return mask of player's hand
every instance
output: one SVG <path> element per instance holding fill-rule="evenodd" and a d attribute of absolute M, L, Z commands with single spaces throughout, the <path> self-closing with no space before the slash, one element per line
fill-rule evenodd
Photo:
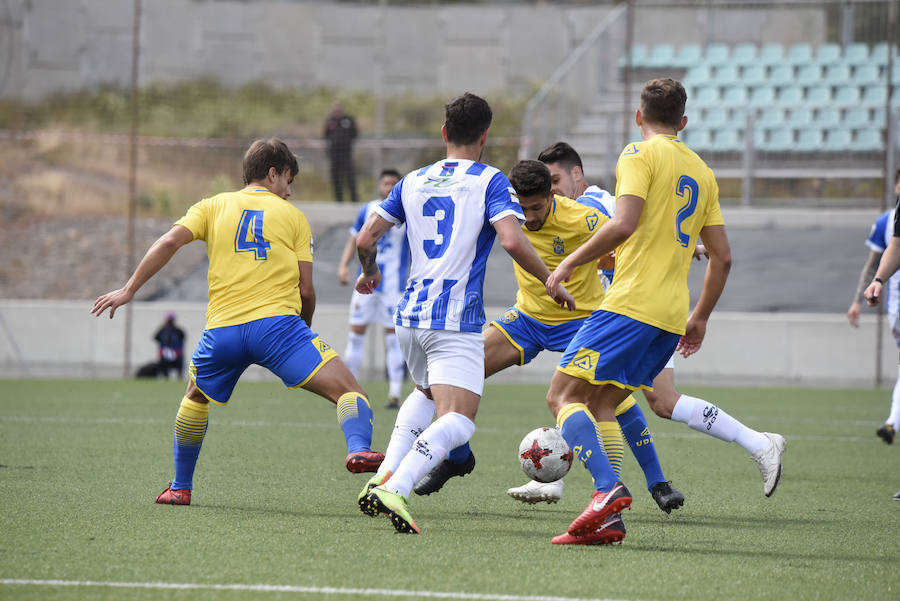
<path fill-rule="evenodd" d="M 545 284 L 547 294 L 556 300 L 558 293 L 558 287 L 564 282 L 568 282 L 574 269 L 568 266 L 566 260 L 563 260 L 556 269 L 552 271 Z"/>
<path fill-rule="evenodd" d="M 697 244 L 694 250 L 693 258 L 698 261 L 703 257 L 709 258 L 709 254 L 707 250 L 703 244 Z"/>
<path fill-rule="evenodd" d="M 854 300 L 850 306 L 847 312 L 847 317 L 850 324 L 853 328 L 858 328 L 859 324 L 860 304 L 858 300 Z"/>
<path fill-rule="evenodd" d="M 686 358 L 699 351 L 705 336 L 707 321 L 692 317 L 687 321 L 685 333 L 680 340 L 675 350 Z"/>
<path fill-rule="evenodd" d="M 874 281 L 864 290 L 864 297 L 869 306 L 875 306 L 879 304 L 882 288 L 882 284 L 878 282 Z"/>
<path fill-rule="evenodd" d="M 598 270 L 605 270 L 607 271 L 615 269 L 615 252 L 608 254 L 601 257 L 597 260 L 596 266 Z"/>
<path fill-rule="evenodd" d="M 380 283 L 382 275 L 379 269 L 375 273 L 369 276 L 362 274 L 358 277 L 355 287 L 356 291 L 362 294 L 369 294 L 373 293 Z"/>
<path fill-rule="evenodd" d="M 340 285 L 347 285 L 349 282 L 349 277 L 348 270 L 345 265 L 341 265 L 338 270 L 337 277 Z"/>
<path fill-rule="evenodd" d="M 574 299 L 564 286 L 560 285 L 557 288 L 557 296 L 553 297 L 555 302 L 562 308 L 565 308 L 570 311 L 574 311 L 576 308 L 576 304 Z"/>
<path fill-rule="evenodd" d="M 112 291 L 99 297 L 94 304 L 91 313 L 99 317 L 108 307 L 110 309 L 109 316 L 112 319 L 117 308 L 129 302 L 133 297 L 133 293 L 123 288 L 118 290 Z"/>

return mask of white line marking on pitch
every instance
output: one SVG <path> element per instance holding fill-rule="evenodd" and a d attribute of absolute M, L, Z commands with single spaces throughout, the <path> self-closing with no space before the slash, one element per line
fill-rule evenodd
<path fill-rule="evenodd" d="M 9 585 L 98 587 L 117 588 L 164 589 L 217 590 L 265 592 L 290 592 L 316 594 L 400 597 L 407 597 L 445 599 L 459 599 L 479 601 L 614 601 L 607 599 L 594 599 L 539 595 L 535 596 L 504 595 L 498 594 L 403 590 L 401 589 L 371 589 L 320 587 L 308 587 L 288 585 L 210 584 L 147 582 L 117 582 L 50 580 L 0 579 L 0 584 Z"/>

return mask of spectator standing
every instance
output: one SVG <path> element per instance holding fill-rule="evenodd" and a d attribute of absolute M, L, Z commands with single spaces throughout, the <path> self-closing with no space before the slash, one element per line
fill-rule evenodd
<path fill-rule="evenodd" d="M 176 314 L 168 313 L 163 324 L 154 335 L 154 340 L 159 344 L 159 369 L 158 374 L 167 379 L 173 371 L 179 379 L 183 376 L 184 368 L 183 350 L 185 337 L 184 331 L 175 324 Z"/>
<path fill-rule="evenodd" d="M 335 102 L 325 122 L 323 136 L 326 142 L 330 168 L 331 179 L 336 202 L 343 202 L 343 184 L 346 182 L 350 195 L 350 200 L 354 203 L 358 202 L 352 156 L 352 148 L 357 135 L 357 127 L 353 117 L 345 113 L 342 103 Z"/>

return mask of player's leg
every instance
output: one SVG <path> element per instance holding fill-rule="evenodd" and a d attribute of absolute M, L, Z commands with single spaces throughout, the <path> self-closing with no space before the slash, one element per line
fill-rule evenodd
<path fill-rule="evenodd" d="M 890 413 L 885 423 L 876 430 L 876 435 L 880 438 L 887 444 L 892 444 L 898 431 L 900 431 L 900 364 L 898 364 L 898 376 L 893 389 Z M 900 347 L 900 325 L 897 313 L 891 313 L 889 317 L 893 335 L 896 343 Z"/>
<path fill-rule="evenodd" d="M 726 442 L 735 442 L 747 451 L 756 462 L 764 481 L 764 493 L 767 497 L 773 494 L 780 478 L 782 467 L 782 456 L 785 444 L 783 437 L 778 434 L 759 432 L 748 427 L 717 406 L 703 399 L 681 394 L 676 390 L 674 380 L 674 369 L 666 368 L 655 378 L 653 391 L 645 390 L 644 393 L 648 403 L 657 415 L 683 423 L 695 430 Z"/>
<path fill-rule="evenodd" d="M 365 337 L 367 326 L 372 320 L 373 307 L 378 303 L 374 303 L 374 295 L 363 295 L 354 291 L 351 296 L 349 315 L 348 319 L 349 329 L 347 343 L 342 358 L 354 377 L 358 378 L 360 369 L 365 355 Z"/>
<path fill-rule="evenodd" d="M 389 409 L 395 409 L 399 408 L 399 400 L 402 393 L 402 388 L 404 379 L 406 372 L 406 365 L 404 355 L 396 335 L 394 327 L 385 328 L 384 338 L 386 353 L 386 365 L 388 376 L 388 401 L 385 407 Z"/>

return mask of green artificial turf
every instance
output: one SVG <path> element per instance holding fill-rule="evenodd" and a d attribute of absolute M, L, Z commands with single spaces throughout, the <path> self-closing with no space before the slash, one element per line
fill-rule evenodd
<path fill-rule="evenodd" d="M 387 519 L 362 516 L 355 501 L 368 475 L 347 473 L 342 464 L 346 451 L 333 406 L 314 395 L 268 383 L 240 383 L 228 407 L 214 407 L 195 477 L 192 507 L 157 506 L 152 501 L 171 479 L 172 424 L 184 384 L 152 381 L 5 381 L 0 382 L 0 574 L 0 599 L 324 599 L 335 600 L 442 598 L 456 599 L 587 598 L 654 601 L 668 599 L 900 599 L 899 503 L 890 499 L 900 488 L 899 443 L 888 447 L 873 434 L 889 409 L 888 391 L 721 388 L 685 388 L 685 392 L 708 399 L 756 429 L 781 432 L 788 440 L 783 481 L 772 498 L 764 499 L 759 471 L 743 450 L 652 415 L 641 397 L 666 476 L 687 497 L 684 507 L 666 516 L 649 496 L 638 465 L 626 450 L 623 477 L 634 495 L 632 510 L 624 513 L 628 534 L 621 547 L 560 547 L 549 544 L 584 508 L 592 492 L 589 475 L 577 464 L 567 477 L 562 502 L 527 506 L 508 498 L 505 489 L 525 483 L 515 453 L 522 436 L 535 427 L 552 423 L 544 403 L 545 386 L 487 385 L 472 443 L 478 462 L 474 472 L 431 496 L 410 498 L 411 513 L 424 533 L 418 536 L 396 534 Z M 288 586 L 286 590 L 143 588 L 8 583 L 11 579 L 78 582 Z M 376 415 L 374 447 L 385 449 L 395 413 L 383 409 L 384 384 L 368 383 Z"/>

